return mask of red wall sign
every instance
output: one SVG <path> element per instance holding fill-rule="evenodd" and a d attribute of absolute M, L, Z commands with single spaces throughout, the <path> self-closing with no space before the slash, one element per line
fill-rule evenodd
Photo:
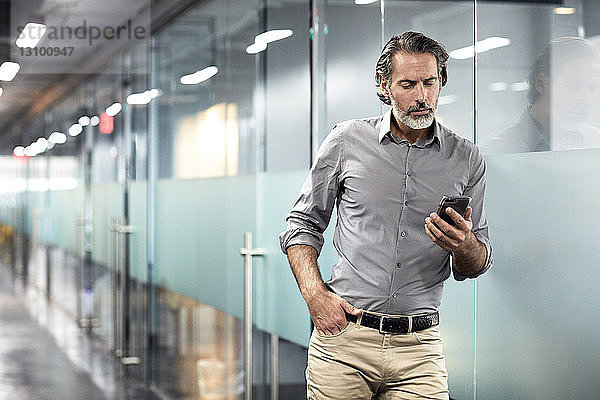
<path fill-rule="evenodd" d="M 100 132 L 103 134 L 112 134 L 114 130 L 114 117 L 109 115 L 105 112 L 100 115 L 100 122 L 99 126 L 100 128 Z"/>

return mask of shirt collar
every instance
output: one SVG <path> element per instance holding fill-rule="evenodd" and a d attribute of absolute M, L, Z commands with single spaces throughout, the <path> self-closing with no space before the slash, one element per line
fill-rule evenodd
<path fill-rule="evenodd" d="M 391 109 L 390 109 L 385 113 L 383 114 L 379 129 L 379 143 L 383 142 L 384 137 L 389 134 L 391 137 Z"/>
<path fill-rule="evenodd" d="M 383 114 L 379 129 L 379 142 L 380 144 L 387 135 L 393 141 L 391 130 L 391 120 L 392 110 L 390 109 Z M 426 137 L 421 139 L 414 144 L 418 147 L 425 147 L 431 144 L 437 140 L 438 144 L 440 143 L 439 132 L 441 128 L 436 119 L 433 123 L 433 133 L 428 134 Z"/>

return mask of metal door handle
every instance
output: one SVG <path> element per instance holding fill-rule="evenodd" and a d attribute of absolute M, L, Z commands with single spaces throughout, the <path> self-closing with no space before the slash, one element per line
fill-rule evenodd
<path fill-rule="evenodd" d="M 252 400 L 252 291 L 253 285 L 252 281 L 253 271 L 252 256 L 263 256 L 264 250 L 259 248 L 255 249 L 252 248 L 252 233 L 247 231 L 244 235 L 244 247 L 239 251 L 244 257 L 244 346 L 244 355 L 245 391 L 244 400 Z"/>

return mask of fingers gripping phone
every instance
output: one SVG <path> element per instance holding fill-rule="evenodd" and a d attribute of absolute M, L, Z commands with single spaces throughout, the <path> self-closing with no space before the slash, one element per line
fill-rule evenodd
<path fill-rule="evenodd" d="M 439 203 L 436 213 L 438 215 L 445 221 L 452 226 L 456 226 L 454 220 L 446 213 L 446 209 L 450 207 L 464 217 L 467 209 L 470 204 L 472 199 L 467 196 L 449 196 L 443 195 Z"/>

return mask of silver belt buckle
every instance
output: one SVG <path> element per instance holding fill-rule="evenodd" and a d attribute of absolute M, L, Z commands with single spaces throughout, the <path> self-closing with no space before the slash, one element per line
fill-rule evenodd
<path fill-rule="evenodd" d="M 383 315 L 380 317 L 380 321 L 379 332 L 381 334 L 391 334 L 394 332 L 384 331 L 383 328 L 384 319 L 387 317 Z"/>

